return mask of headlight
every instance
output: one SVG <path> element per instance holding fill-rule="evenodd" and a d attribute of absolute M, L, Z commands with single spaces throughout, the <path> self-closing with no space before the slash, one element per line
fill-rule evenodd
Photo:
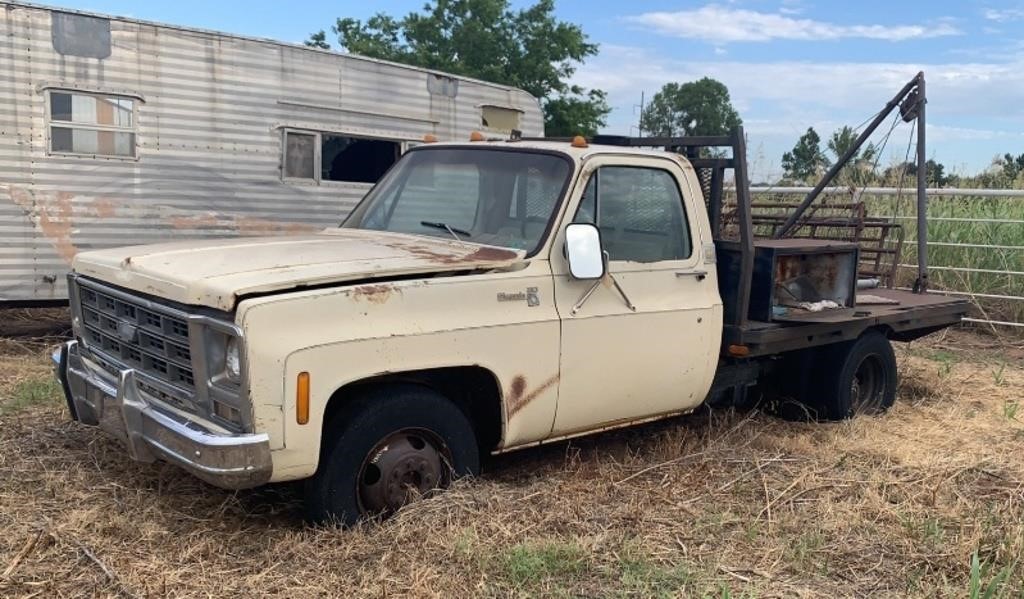
<path fill-rule="evenodd" d="M 239 383 L 241 378 L 240 366 L 239 343 L 237 337 L 230 337 L 227 343 L 225 354 L 225 373 L 228 379 L 235 383 Z"/>

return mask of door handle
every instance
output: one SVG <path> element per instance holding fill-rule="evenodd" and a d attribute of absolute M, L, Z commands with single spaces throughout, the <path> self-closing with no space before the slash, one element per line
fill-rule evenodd
<path fill-rule="evenodd" d="M 689 276 L 693 276 L 699 281 L 703 281 L 707 276 L 707 271 L 701 270 L 696 270 L 694 271 L 677 271 L 675 274 L 677 278 Z"/>

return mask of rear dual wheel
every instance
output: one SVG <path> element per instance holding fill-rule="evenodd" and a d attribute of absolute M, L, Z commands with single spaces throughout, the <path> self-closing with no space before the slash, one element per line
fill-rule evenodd
<path fill-rule="evenodd" d="M 783 368 L 788 385 L 775 405 L 779 415 L 788 419 L 834 421 L 852 418 L 860 414 L 877 414 L 886 411 L 894 403 L 898 377 L 895 355 L 890 341 L 879 331 L 869 330 L 855 340 L 836 344 L 790 356 Z"/>

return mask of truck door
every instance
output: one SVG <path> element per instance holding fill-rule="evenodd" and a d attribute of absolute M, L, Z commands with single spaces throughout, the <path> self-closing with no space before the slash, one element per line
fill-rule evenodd
<path fill-rule="evenodd" d="M 721 310 L 714 264 L 705 264 L 702 236 L 710 240 L 703 203 L 690 187 L 681 166 L 672 158 L 610 156 L 594 158 L 587 163 L 551 254 L 557 308 L 562 324 L 559 394 L 553 435 L 565 434 L 696 407 L 703 400 L 711 381 L 720 344 Z M 595 223 L 600 229 L 603 249 L 609 257 L 608 273 L 587 296 L 595 281 L 577 280 L 570 276 L 564 250 L 564 228 L 570 221 Z"/>

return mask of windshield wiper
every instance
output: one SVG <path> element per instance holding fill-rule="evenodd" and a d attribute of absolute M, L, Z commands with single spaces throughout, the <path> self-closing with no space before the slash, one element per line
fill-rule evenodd
<path fill-rule="evenodd" d="M 423 226 L 445 230 L 452 235 L 453 238 L 457 241 L 462 241 L 458 235 L 460 234 L 468 238 L 472 236 L 470 232 L 458 228 L 454 228 L 445 223 L 441 222 L 422 221 L 419 223 Z"/>

